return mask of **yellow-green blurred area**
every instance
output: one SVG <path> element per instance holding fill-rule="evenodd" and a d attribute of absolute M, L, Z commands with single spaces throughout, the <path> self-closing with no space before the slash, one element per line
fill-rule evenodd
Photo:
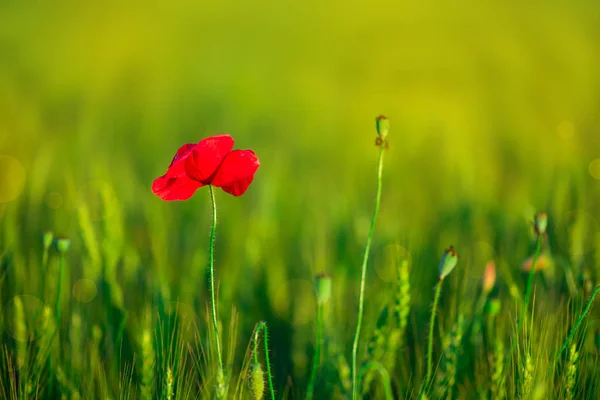
<path fill-rule="evenodd" d="M 0 6 L 0 126 L 3 153 L 16 155 L 29 167 L 31 158 L 50 147 L 57 158 L 65 157 L 77 167 L 109 163 L 119 170 L 123 162 L 143 167 L 136 177 L 147 180 L 161 171 L 178 144 L 222 131 L 234 134 L 242 146 L 258 148 L 265 169 L 283 167 L 286 178 L 304 184 L 326 181 L 350 192 L 373 159 L 373 117 L 382 112 L 392 118 L 392 150 L 388 160 L 398 196 L 416 197 L 422 191 L 437 191 L 436 200 L 446 200 L 459 194 L 489 200 L 511 197 L 507 192 L 523 190 L 533 195 L 535 183 L 549 178 L 557 167 L 575 167 L 584 175 L 592 161 L 600 156 L 597 111 L 600 105 L 600 13 L 595 2 L 552 2 L 524 5 L 517 2 L 500 4 L 379 2 L 169 2 L 161 4 L 106 2 L 99 4 L 65 1 L 39 5 L 8 1 Z"/>

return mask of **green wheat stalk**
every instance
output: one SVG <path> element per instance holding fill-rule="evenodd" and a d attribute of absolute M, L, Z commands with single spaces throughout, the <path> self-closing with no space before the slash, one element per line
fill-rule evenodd
<path fill-rule="evenodd" d="M 560 349 L 555 358 L 554 363 L 555 365 L 558 360 L 571 341 L 577 330 L 589 312 L 593 304 L 595 297 L 600 290 L 600 284 L 594 290 L 591 295 L 582 313 Z"/>
<path fill-rule="evenodd" d="M 384 389 L 385 399 L 388 400 L 393 400 L 393 395 L 389 375 L 385 368 L 380 362 L 376 361 L 370 361 L 364 365 L 361 369 L 359 373 L 359 379 L 362 380 L 364 374 L 372 370 L 378 371 L 381 377 Z"/>

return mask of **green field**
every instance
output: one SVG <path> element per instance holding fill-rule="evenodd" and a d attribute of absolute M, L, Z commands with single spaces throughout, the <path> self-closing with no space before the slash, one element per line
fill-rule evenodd
<path fill-rule="evenodd" d="M 600 300 L 594 298 L 600 277 L 600 7 L 595 1 L 484 4 L 428 2 L 248 2 L 172 2 L 165 4 L 57 1 L 47 5 L 0 1 L 0 399 L 270 399 L 269 370 L 276 399 L 351 399 L 355 371 L 355 399 L 600 399 Z M 151 192 L 152 181 L 164 173 L 179 146 L 221 133 L 232 134 L 237 149 L 254 149 L 262 164 L 246 194 L 238 198 L 216 189 L 217 216 L 214 267 L 223 373 L 221 377 L 210 307 L 209 242 L 212 220 L 209 190 L 201 187 L 187 202 L 163 202 Z M 388 115 L 391 125 L 382 166 L 381 199 L 367 262 L 363 313 L 356 368 L 352 368 L 353 342 L 359 314 L 362 263 L 376 201 L 379 153 L 375 117 Z M 440 283 L 438 267 L 451 244 L 460 255 L 455 269 Z M 324 272 L 331 277 L 331 298 L 319 306 L 314 277 Z M 538 212 L 547 212 L 548 228 L 538 236 L 533 221 Z M 523 265 L 538 259 L 528 302 L 528 275 Z"/>

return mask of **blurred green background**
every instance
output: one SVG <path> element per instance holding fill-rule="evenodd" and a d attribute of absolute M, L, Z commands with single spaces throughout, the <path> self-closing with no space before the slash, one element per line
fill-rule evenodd
<path fill-rule="evenodd" d="M 390 150 L 385 161 L 383 199 L 374 252 L 375 271 L 369 284 L 376 288 L 390 281 L 377 259 L 392 242 L 411 252 L 413 265 L 420 266 L 412 284 L 425 289 L 412 295 L 422 314 L 427 311 L 440 252 L 451 243 L 467 255 L 463 275 L 478 280 L 485 261 L 496 254 L 516 269 L 531 247 L 511 235 L 527 236 L 528 222 L 536 209 L 548 209 L 557 235 L 578 212 L 586 239 L 576 245 L 566 240 L 555 244 L 569 256 L 585 257 L 600 247 L 600 202 L 600 8 L 595 1 L 504 2 L 479 4 L 468 2 L 331 1 L 175 2 L 93 2 L 57 1 L 46 4 L 10 1 L 0 1 L 0 149 L 2 168 L 3 255 L 10 254 L 16 267 L 2 285 L 2 303 L 19 293 L 39 294 L 40 234 L 49 229 L 73 240 L 72 279 L 86 278 L 109 283 L 112 305 L 142 319 L 147 301 L 156 306 L 157 297 L 192 304 L 200 316 L 206 294 L 204 273 L 210 217 L 208 192 L 201 190 L 186 203 L 163 203 L 150 192 L 151 180 L 163 174 L 178 146 L 221 132 L 232 134 L 238 148 L 254 148 L 262 164 L 248 193 L 239 199 L 218 192 L 217 272 L 224 322 L 233 304 L 242 314 L 241 332 L 247 340 L 252 324 L 262 318 L 274 326 L 274 356 L 280 385 L 295 368 L 306 368 L 307 354 L 290 349 L 309 345 L 313 314 L 311 276 L 324 270 L 334 274 L 337 322 L 349 333 L 354 327 L 360 256 L 372 210 L 376 168 L 375 117 L 383 113 L 391 119 Z M 101 306 L 79 310 L 96 323 L 102 319 Z M 379 311 L 381 303 L 368 296 L 367 306 Z"/>

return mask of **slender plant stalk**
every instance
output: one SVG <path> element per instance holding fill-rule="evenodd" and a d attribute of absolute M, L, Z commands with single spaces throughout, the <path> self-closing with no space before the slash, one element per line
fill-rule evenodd
<path fill-rule="evenodd" d="M 600 290 L 600 285 L 595 288 L 590 297 L 582 313 L 560 349 L 555 358 L 554 363 L 556 364 L 561 355 L 567 347 L 571 341 L 577 330 L 590 310 L 593 304 L 595 297 Z"/>
<path fill-rule="evenodd" d="M 311 374 L 307 390 L 306 400 L 312 400 L 313 396 L 314 388 L 314 383 L 316 378 L 317 372 L 320 366 L 320 357 L 321 349 L 323 338 L 323 305 L 318 303 L 317 308 L 317 334 L 315 351 L 313 356 L 313 360 Z"/>
<path fill-rule="evenodd" d="M 429 327 L 428 345 L 427 360 L 427 372 L 423 389 L 426 391 L 429 385 L 431 378 L 433 364 L 432 360 L 433 346 L 433 338 L 435 318 L 438 303 L 440 297 L 443 280 L 444 279 L 440 279 L 437 285 L 436 284 L 434 299 L 431 312 Z"/>
<path fill-rule="evenodd" d="M 383 384 L 385 396 L 386 400 L 393 400 L 393 394 L 390 381 L 389 374 L 385 368 L 380 362 L 376 361 L 370 361 L 363 366 L 360 371 L 359 376 L 359 380 L 362 381 L 362 376 L 370 370 L 376 370 L 381 376 Z"/>
<path fill-rule="evenodd" d="M 523 305 L 522 316 L 526 315 L 528 309 L 534 277 L 536 265 L 541 252 L 542 240 L 542 236 L 538 234 L 536 248 L 532 262 L 532 264 L 528 276 L 527 287 L 526 285 L 525 301 Z"/>
<path fill-rule="evenodd" d="M 356 400 L 358 395 L 357 380 L 357 357 L 360 334 L 362 323 L 364 308 L 364 298 L 366 274 L 368 258 L 376 220 L 381 200 L 383 162 L 385 146 L 381 144 L 378 164 L 377 185 L 375 206 L 367 239 L 361 270 L 361 280 L 359 298 L 359 303 L 357 325 L 354 338 L 352 353 L 352 399 Z"/>
<path fill-rule="evenodd" d="M 268 339 L 268 330 L 267 325 L 265 321 L 260 321 L 257 325 L 254 331 L 254 359 L 255 363 L 258 363 L 258 352 L 259 334 L 262 329 L 263 333 L 263 339 L 265 354 L 265 361 L 267 373 L 267 378 L 270 390 L 271 400 L 275 400 L 275 393 L 274 386 L 272 380 L 272 376 L 269 356 Z"/>
<path fill-rule="evenodd" d="M 510 349 L 508 353 L 508 358 L 505 366 L 510 365 L 512 358 L 513 352 L 519 340 L 520 331 L 521 331 L 526 314 L 527 316 L 531 292 L 531 290 L 533 283 L 536 265 L 541 252 L 542 240 L 543 239 L 541 235 L 538 235 L 537 240 L 536 248 L 533 257 L 531 266 L 529 271 L 524 302 L 518 322 L 516 331 L 515 338 L 512 343 Z M 501 383 L 502 383 L 506 374 L 503 374 Z"/>
<path fill-rule="evenodd" d="M 59 252 L 59 265 L 58 282 L 55 309 L 56 322 L 57 330 L 60 326 L 61 302 L 61 295 L 63 278 L 64 270 L 65 257 L 63 252 Z"/>
<path fill-rule="evenodd" d="M 212 185 L 209 185 L 209 189 L 212 207 L 212 225 L 209 248 L 209 263 L 211 302 L 211 307 L 213 324 L 219 365 L 218 366 L 220 373 L 223 369 L 223 365 L 220 345 L 219 336 L 217 313 L 214 278 L 214 248 L 215 238 L 217 219 L 216 204 L 214 192 Z"/>

